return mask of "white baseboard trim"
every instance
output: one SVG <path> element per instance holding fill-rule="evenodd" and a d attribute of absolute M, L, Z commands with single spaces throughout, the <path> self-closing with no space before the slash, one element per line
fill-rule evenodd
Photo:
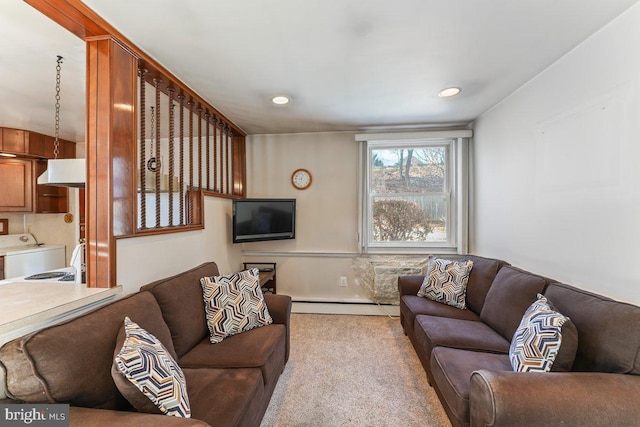
<path fill-rule="evenodd" d="M 332 314 L 355 315 L 371 315 L 394 316 L 399 316 L 399 306 L 393 305 L 385 305 L 349 303 L 312 302 L 294 302 L 292 304 L 292 313 L 322 314 Z"/>

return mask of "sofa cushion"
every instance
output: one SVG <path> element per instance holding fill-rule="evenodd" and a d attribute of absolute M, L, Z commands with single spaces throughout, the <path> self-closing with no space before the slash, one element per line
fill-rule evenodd
<path fill-rule="evenodd" d="M 549 286 L 545 294 L 561 312 L 570 318 L 577 328 L 579 338 L 575 361 L 572 370 L 577 371 L 591 371 L 640 375 L 640 316 L 640 307 L 618 301 L 564 284 L 554 283 Z"/>
<path fill-rule="evenodd" d="M 229 337 L 214 346 L 206 337 L 191 350 L 182 356 L 178 361 L 183 368 L 259 368 L 262 372 L 263 379 L 265 384 L 276 381 L 284 368 L 286 345 L 286 329 L 284 325 L 278 324 L 272 324 L 267 326 L 255 329 Z"/>
<path fill-rule="evenodd" d="M 460 421 L 459 425 L 468 425 L 470 421 L 469 399 L 471 386 L 470 378 L 472 373 L 477 370 L 484 369 L 495 371 L 511 371 L 511 365 L 507 354 L 486 353 L 443 347 L 438 347 L 433 350 L 431 357 L 431 366 L 433 378 L 440 396 L 445 402 L 452 414 Z"/>
<path fill-rule="evenodd" d="M 523 372 L 569 371 L 573 365 L 578 341 L 577 331 L 570 319 L 555 310 L 551 303 L 543 295 L 538 295 L 538 299 L 527 309 L 520 324 L 513 337 L 509 351 L 510 360 L 514 371 Z"/>
<path fill-rule="evenodd" d="M 508 264 L 504 261 L 472 255 L 465 255 L 463 259 L 473 261 L 473 266 L 468 282 L 466 298 L 467 308 L 473 311 L 477 314 L 480 314 L 485 302 L 486 296 L 497 274 L 501 267 Z"/>
<path fill-rule="evenodd" d="M 234 369 L 192 369 L 184 368 L 184 372 L 191 404 L 192 418 L 207 422 L 210 426 L 223 427 L 252 426 L 258 426 L 264 412 L 263 403 L 267 397 L 259 369 L 244 368 Z"/>
<path fill-rule="evenodd" d="M 119 390 L 128 401 L 140 412 L 158 413 L 185 418 L 189 418 L 191 414 L 185 379 L 182 370 L 157 338 L 139 326 L 128 317 L 125 317 L 124 322 L 117 339 L 112 374 L 115 383 Z"/>
<path fill-rule="evenodd" d="M 482 322 L 447 318 L 434 316 L 418 315 L 415 322 L 414 332 L 418 343 L 424 351 L 427 358 L 429 358 L 434 348 L 441 346 L 471 350 L 507 354 L 511 343 L 498 333 Z"/>
<path fill-rule="evenodd" d="M 498 272 L 490 289 L 487 294 L 486 300 L 479 318 L 486 323 L 510 341 L 519 325 L 526 310 L 537 298 L 537 294 L 543 292 L 547 282 L 546 278 L 509 266 L 504 266 Z"/>
<path fill-rule="evenodd" d="M 140 292 L 103 306 L 57 325 L 50 326 L 5 344 L 0 351 L 0 360 L 5 367 L 7 395 L 14 399 L 34 403 L 47 403 L 62 402 L 77 406 L 111 409 L 130 409 L 130 405 L 119 392 L 111 376 L 111 369 L 117 336 L 126 315 L 136 319 L 141 326 L 160 340 L 170 354 L 175 358 L 171 336 L 155 298 L 148 292 Z"/>
<path fill-rule="evenodd" d="M 259 280 L 259 273 L 257 268 L 228 275 L 222 275 L 201 278 L 205 310 L 211 343 L 218 343 L 227 337 L 271 324 L 273 322 L 263 297 Z"/>
<path fill-rule="evenodd" d="M 473 266 L 473 261 L 455 261 L 432 257 L 429 257 L 427 271 L 422 285 L 417 295 L 455 307 L 459 309 L 466 309 L 466 291 L 470 273 Z"/>
<path fill-rule="evenodd" d="M 162 311 L 163 316 L 170 330 L 176 354 L 180 357 L 207 336 L 208 332 L 204 308 L 200 278 L 207 276 L 214 276 L 219 274 L 217 265 L 213 262 L 209 262 L 179 274 L 142 286 L 141 290 L 148 290 L 153 293 Z"/>
<path fill-rule="evenodd" d="M 414 295 L 403 295 L 400 300 L 400 310 L 403 319 L 406 323 L 407 327 L 413 329 L 416 316 L 420 314 L 468 320 L 479 320 L 479 316 L 470 310 L 460 310 L 454 307 L 421 297 Z"/>

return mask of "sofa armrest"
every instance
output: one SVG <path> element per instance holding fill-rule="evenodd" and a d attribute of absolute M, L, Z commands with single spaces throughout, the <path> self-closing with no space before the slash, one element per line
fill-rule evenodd
<path fill-rule="evenodd" d="M 264 299 L 270 314 L 273 320 L 273 323 L 286 325 L 288 327 L 290 321 L 290 317 L 292 304 L 291 297 L 286 295 L 266 293 L 264 295 Z"/>
<path fill-rule="evenodd" d="M 290 320 L 292 305 L 291 297 L 286 295 L 265 293 L 264 297 L 267 308 L 275 324 L 285 324 L 286 332 L 285 364 L 288 361 L 290 352 Z"/>
<path fill-rule="evenodd" d="M 404 295 L 417 295 L 418 292 L 423 282 L 425 275 L 415 275 L 411 276 L 398 276 L 398 289 L 401 298 Z"/>
<path fill-rule="evenodd" d="M 209 426 L 205 422 L 191 418 L 185 418 L 156 414 L 149 414 L 134 412 L 75 407 L 70 407 L 69 422 L 70 427 L 102 427 L 106 426 L 131 427 L 176 427 Z"/>
<path fill-rule="evenodd" d="M 480 370 L 473 373 L 471 377 L 470 406 L 471 426 L 565 426 L 635 426 L 640 418 L 640 406 L 637 399 L 640 394 L 640 376 L 620 374 L 573 372 L 523 373 Z"/>

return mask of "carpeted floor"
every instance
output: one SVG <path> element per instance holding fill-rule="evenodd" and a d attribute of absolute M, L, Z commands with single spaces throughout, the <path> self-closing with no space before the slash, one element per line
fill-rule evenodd
<path fill-rule="evenodd" d="M 261 427 L 344 427 L 349 426 L 388 427 L 436 427 L 451 426 L 434 391 L 427 383 L 426 375 L 408 339 L 403 333 L 398 319 L 381 316 L 366 316 L 299 314 L 293 313 L 291 323 L 291 357 L 276 388 L 262 423 Z"/>

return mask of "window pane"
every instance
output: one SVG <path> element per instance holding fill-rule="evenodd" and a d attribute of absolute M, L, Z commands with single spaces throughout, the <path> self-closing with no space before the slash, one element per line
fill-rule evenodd
<path fill-rule="evenodd" d="M 382 196 L 375 196 L 371 198 L 372 225 L 370 240 L 375 243 L 390 242 L 447 242 L 447 212 L 449 201 L 448 195 L 438 195 L 436 196 L 394 197 Z"/>
<path fill-rule="evenodd" d="M 374 149 L 370 150 L 371 179 L 370 194 L 423 193 L 445 192 L 446 187 L 446 168 L 447 162 L 446 155 L 447 151 L 445 147 L 422 147 L 395 149 Z"/>

